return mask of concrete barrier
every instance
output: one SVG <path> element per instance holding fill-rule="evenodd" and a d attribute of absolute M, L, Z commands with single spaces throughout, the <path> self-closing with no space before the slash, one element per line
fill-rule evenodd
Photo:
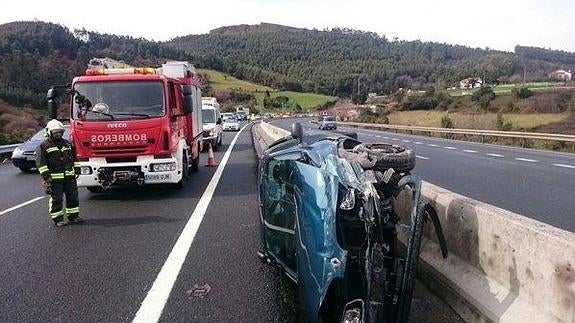
<path fill-rule="evenodd" d="M 428 201 L 440 218 L 450 254 L 448 259 L 442 258 L 431 224 L 426 224 L 418 271 L 419 279 L 451 306 L 466 322 L 575 322 L 575 234 L 542 223 L 485 203 L 480 202 L 424 182 L 422 196 Z M 272 141 L 286 135 L 287 131 L 262 123 L 260 128 L 262 137 Z M 406 195 L 397 202 L 398 212 L 404 221 L 408 221 L 405 210 L 409 205 L 403 202 Z M 405 232 L 399 232 L 400 239 L 405 240 Z"/>

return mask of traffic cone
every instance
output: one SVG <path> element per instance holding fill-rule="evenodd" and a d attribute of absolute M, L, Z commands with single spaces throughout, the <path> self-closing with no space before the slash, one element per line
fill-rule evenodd
<path fill-rule="evenodd" d="M 209 167 L 216 167 L 217 165 L 213 151 L 211 143 L 209 143 L 208 161 L 207 162 L 206 166 Z"/>

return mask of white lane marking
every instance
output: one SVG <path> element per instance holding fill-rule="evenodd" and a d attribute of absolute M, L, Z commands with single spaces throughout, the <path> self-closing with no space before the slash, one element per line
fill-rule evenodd
<path fill-rule="evenodd" d="M 236 135 L 230 144 L 217 169 L 205 190 L 198 203 L 163 266 L 135 316 L 133 322 L 157 322 L 160 318 L 165 305 L 183 264 L 215 191 L 233 148 L 240 134 L 247 126 L 246 124 Z"/>
<path fill-rule="evenodd" d="M 411 141 L 409 140 L 401 140 L 404 142 L 409 143 Z"/>
<path fill-rule="evenodd" d="M 442 148 L 452 150 L 456 150 L 457 148 L 449 146 L 445 146 Z"/>
<path fill-rule="evenodd" d="M 382 138 L 384 139 L 388 139 L 390 138 L 386 136 L 384 137 Z"/>
<path fill-rule="evenodd" d="M 473 150 L 469 150 L 465 149 L 467 150 L 463 150 L 464 152 L 473 153 L 478 153 L 478 151 Z"/>
<path fill-rule="evenodd" d="M 428 144 L 428 146 L 433 147 L 438 147 L 438 145 L 434 144 Z"/>
<path fill-rule="evenodd" d="M 498 154 L 488 153 L 485 155 L 496 157 L 504 157 L 504 155 Z"/>
<path fill-rule="evenodd" d="M 515 158 L 515 160 L 529 162 L 534 163 L 538 162 L 538 160 L 523 158 Z"/>
<path fill-rule="evenodd" d="M 392 138 L 392 140 L 396 141 L 400 140 L 397 138 Z"/>
<path fill-rule="evenodd" d="M 420 145 L 423 143 L 416 141 L 415 140 L 414 144 Z"/>
<path fill-rule="evenodd" d="M 375 135 L 375 137 L 380 138 L 382 137 L 379 135 Z"/>
<path fill-rule="evenodd" d="M 426 160 L 430 159 L 428 157 L 424 157 L 422 156 L 416 155 L 416 159 L 417 158 L 425 160 Z"/>
<path fill-rule="evenodd" d="M 0 216 L 1 216 L 10 212 L 17 209 L 45 198 L 45 196 L 40 196 L 22 203 L 10 208 L 0 212 Z"/>
<path fill-rule="evenodd" d="M 564 164 L 553 164 L 554 166 L 568 168 L 575 169 L 575 166 Z"/>

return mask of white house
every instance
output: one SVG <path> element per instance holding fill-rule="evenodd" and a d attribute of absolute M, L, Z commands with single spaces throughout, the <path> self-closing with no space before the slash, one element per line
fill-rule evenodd
<path fill-rule="evenodd" d="M 564 70 L 557 70 L 549 74 L 549 78 L 557 80 L 566 81 L 571 81 L 572 79 L 572 74 L 571 70 L 566 71 Z"/>
<path fill-rule="evenodd" d="M 460 88 L 464 89 L 469 88 L 477 88 L 482 86 L 483 85 L 483 81 L 481 78 L 477 77 L 470 77 L 472 78 L 467 78 L 465 79 L 460 81 Z"/>

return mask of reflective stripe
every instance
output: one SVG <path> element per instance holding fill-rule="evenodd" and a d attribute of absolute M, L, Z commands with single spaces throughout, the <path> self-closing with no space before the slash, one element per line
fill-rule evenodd
<path fill-rule="evenodd" d="M 47 148 L 46 152 L 49 153 L 56 151 L 58 151 L 60 150 L 56 147 L 49 147 L 51 148 Z"/>
<path fill-rule="evenodd" d="M 52 179 L 63 179 L 64 177 L 64 173 L 52 173 L 51 176 Z"/>
<path fill-rule="evenodd" d="M 67 147 L 64 147 L 60 150 L 62 151 L 71 150 L 71 149 Z"/>
<path fill-rule="evenodd" d="M 74 167 L 81 167 L 81 166 L 80 162 L 74 162 Z"/>
<path fill-rule="evenodd" d="M 66 213 L 70 214 L 71 213 L 79 213 L 79 207 L 75 207 L 73 208 L 66 208 Z"/>
<path fill-rule="evenodd" d="M 38 168 L 38 169 L 40 173 L 44 173 L 48 171 L 49 170 L 47 166 L 42 166 Z"/>
<path fill-rule="evenodd" d="M 58 218 L 63 216 L 64 213 L 63 210 L 55 211 L 56 212 L 51 212 L 52 208 L 53 200 L 51 196 L 48 202 L 49 212 L 49 213 L 52 219 Z"/>
<path fill-rule="evenodd" d="M 72 170 L 67 171 L 69 170 L 65 171 L 65 176 L 75 176 L 75 172 L 76 171 Z"/>

